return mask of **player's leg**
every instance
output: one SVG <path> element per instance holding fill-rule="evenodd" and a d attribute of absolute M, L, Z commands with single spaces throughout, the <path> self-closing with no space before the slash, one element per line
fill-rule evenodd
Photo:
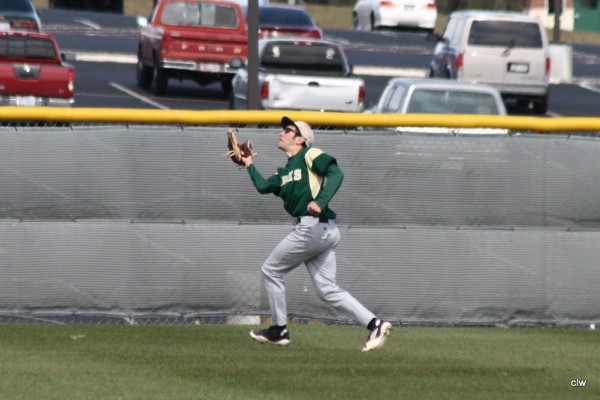
<path fill-rule="evenodd" d="M 263 265 L 261 270 L 268 297 L 274 323 L 281 326 L 287 323 L 287 313 L 284 276 L 293 269 L 327 249 L 335 246 L 339 240 L 339 233 L 335 224 L 331 224 L 335 230 L 330 229 L 328 225 L 318 223 L 318 219 L 298 223 L 290 233 L 276 246 Z"/>
<path fill-rule="evenodd" d="M 336 282 L 336 255 L 334 249 L 329 249 L 310 260 L 306 261 L 306 265 L 317 294 L 324 301 L 336 309 L 342 312 L 366 328 L 370 321 L 374 319 L 375 315 L 365 307 L 348 292 L 339 287 Z"/>
<path fill-rule="evenodd" d="M 287 235 L 273 250 L 264 263 L 261 269 L 264 285 L 266 290 L 270 308 L 274 324 L 282 326 L 287 324 L 287 312 L 285 288 L 285 283 L 284 279 L 285 275 L 303 262 L 305 258 L 304 254 L 304 240 L 294 231 Z"/>
<path fill-rule="evenodd" d="M 250 336 L 254 339 L 261 342 L 283 345 L 289 344 L 289 333 L 287 329 L 287 309 L 284 277 L 287 273 L 295 268 L 313 255 L 307 245 L 306 234 L 306 230 L 297 225 L 294 230 L 283 239 L 275 248 L 266 260 L 261 269 L 264 285 L 266 290 L 273 322 L 274 325 L 264 330 L 250 332 Z"/>
<path fill-rule="evenodd" d="M 337 270 L 335 250 L 339 241 L 339 229 L 332 223 L 328 224 L 329 231 L 322 238 L 323 241 L 330 240 L 331 246 L 318 255 L 305 262 L 313 283 L 319 297 L 335 308 L 343 312 L 360 324 L 371 330 L 362 351 L 367 351 L 379 349 L 383 346 L 392 329 L 391 323 L 377 319 L 375 315 L 365 307 L 349 293 L 338 286 L 336 282 L 336 274 Z"/>

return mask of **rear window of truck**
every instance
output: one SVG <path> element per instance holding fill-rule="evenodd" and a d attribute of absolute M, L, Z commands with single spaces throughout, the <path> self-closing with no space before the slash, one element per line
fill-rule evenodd
<path fill-rule="evenodd" d="M 210 3 L 202 3 L 172 2 L 165 5 L 161 18 L 161 23 L 165 25 L 223 28 L 232 29 L 237 29 L 239 26 L 238 14 L 236 8 L 228 5 L 219 5 Z"/>
<path fill-rule="evenodd" d="M 539 25 L 535 23 L 512 21 L 473 21 L 470 32 L 468 41 L 469 45 L 512 47 L 541 48 L 543 44 Z"/>
<path fill-rule="evenodd" d="M 261 61 L 261 67 L 269 70 L 286 71 L 297 73 L 312 73 L 321 75 L 336 76 L 341 76 L 346 74 L 345 65 L 340 50 L 334 46 L 323 44 L 298 44 L 291 42 L 289 43 L 273 43 L 269 44 L 265 47 Z"/>
<path fill-rule="evenodd" d="M 54 45 L 52 41 L 44 38 L 39 38 L 24 36 L 2 36 L 0 39 L 0 57 L 9 58 L 51 59 L 57 59 L 57 56 Z"/>
<path fill-rule="evenodd" d="M 300 10 L 290 9 L 286 9 L 282 11 L 280 9 L 260 8 L 259 6 L 259 24 L 264 25 L 274 25 L 297 26 L 312 26 L 313 22 L 307 14 Z"/>

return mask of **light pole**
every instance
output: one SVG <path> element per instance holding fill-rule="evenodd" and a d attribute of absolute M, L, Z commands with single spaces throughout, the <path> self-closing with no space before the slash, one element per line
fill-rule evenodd
<path fill-rule="evenodd" d="M 249 110 L 255 110 L 259 108 L 258 75 L 258 13 L 259 11 L 258 0 L 248 0 L 248 7 L 247 25 L 248 33 L 248 56 L 247 54 L 248 85 L 247 102 Z"/>
<path fill-rule="evenodd" d="M 560 43 L 560 17 L 562 13 L 562 0 L 553 0 L 554 16 L 553 40 L 553 43 L 557 43 L 556 44 Z"/>

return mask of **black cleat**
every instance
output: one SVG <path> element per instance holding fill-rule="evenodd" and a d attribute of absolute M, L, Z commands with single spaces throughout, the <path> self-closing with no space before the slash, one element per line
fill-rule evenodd
<path fill-rule="evenodd" d="M 289 345 L 290 341 L 289 333 L 286 327 L 280 328 L 274 325 L 266 329 L 258 331 L 250 331 L 250 336 L 255 340 L 262 343 L 268 343 L 283 346 Z"/>

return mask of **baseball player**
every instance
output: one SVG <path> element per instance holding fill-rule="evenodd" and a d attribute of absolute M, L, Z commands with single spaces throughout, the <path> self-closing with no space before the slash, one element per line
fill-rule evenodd
<path fill-rule="evenodd" d="M 252 155 L 241 158 L 257 191 L 262 194 L 273 193 L 283 200 L 285 209 L 295 220 L 295 227 L 275 248 L 266 260 L 261 268 L 274 325 L 264 330 L 250 332 L 250 336 L 259 342 L 285 346 L 291 342 L 287 326 L 287 312 L 284 276 L 301 264 L 305 264 L 317 293 L 321 299 L 367 328 L 370 332 L 362 350 L 369 351 L 381 348 L 392 330 L 392 323 L 379 319 L 352 296 L 336 285 L 336 259 L 335 250 L 340 239 L 340 233 L 334 222 L 336 215 L 328 206 L 342 183 L 344 175 L 338 166 L 335 158 L 312 146 L 315 140 L 313 131 L 307 123 L 283 117 L 281 121 L 282 130 L 279 134 L 278 148 L 287 155 L 287 164 L 266 180 L 253 165 Z"/>

